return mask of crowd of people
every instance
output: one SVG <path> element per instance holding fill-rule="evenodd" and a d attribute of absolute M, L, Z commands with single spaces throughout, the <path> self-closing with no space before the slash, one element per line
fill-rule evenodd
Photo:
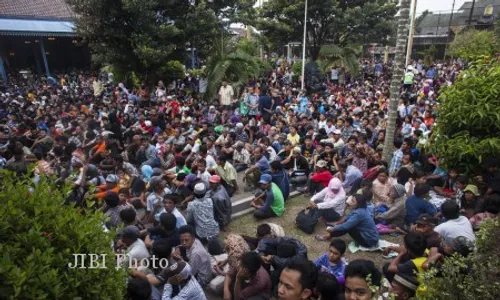
<path fill-rule="evenodd" d="M 127 288 L 127 299 L 206 299 L 206 292 L 228 299 L 374 299 L 388 286 L 397 299 L 408 299 L 426 291 L 420 275 L 430 268 L 439 268 L 444 258 L 456 253 L 466 256 L 474 249 L 475 233 L 486 219 L 497 217 L 500 209 L 500 183 L 499 162 L 493 158 L 484 162 L 484 174 L 473 178 L 464 175 L 464 170 L 442 167 L 440 157 L 425 151 L 423 145 L 432 138 L 432 130 L 439 112 L 438 91 L 442 85 L 452 85 L 463 66 L 457 62 L 439 63 L 426 67 L 419 61 L 410 66 L 401 81 L 395 138 L 390 162 L 382 159 L 388 118 L 390 67 L 381 63 L 362 62 L 362 75 L 351 76 L 341 68 L 333 67 L 321 91 L 311 94 L 298 88 L 286 63 L 282 61 L 269 76 L 250 80 L 243 89 L 223 82 L 215 100 L 206 102 L 198 79 L 189 77 L 167 86 L 160 80 L 155 88 L 144 85 L 135 88 L 113 83 L 111 74 L 73 73 L 29 80 L 12 75 L 0 95 L 0 166 L 18 176 L 30 176 L 35 184 L 47 178 L 72 187 L 64 206 L 86 206 L 89 198 L 95 199 L 95 209 L 104 212 L 106 229 L 117 229 L 114 250 L 126 254 L 121 262 L 125 268 L 150 257 L 169 260 L 165 268 L 130 267 Z M 232 200 L 239 195 L 252 195 L 253 216 L 258 219 L 279 218 L 286 212 L 286 202 L 294 189 L 311 199 L 304 205 L 313 221 L 324 227 L 325 233 L 316 235 L 318 241 L 327 241 L 324 254 L 317 258 L 308 257 L 308 247 L 275 223 L 259 223 L 254 237 L 230 231 Z M 357 247 L 376 248 L 384 234 L 405 236 L 403 245 L 385 248 L 384 254 L 393 254 L 393 259 L 382 268 L 365 259 L 348 261 L 344 257 L 347 247 L 344 235 L 349 235 Z"/>

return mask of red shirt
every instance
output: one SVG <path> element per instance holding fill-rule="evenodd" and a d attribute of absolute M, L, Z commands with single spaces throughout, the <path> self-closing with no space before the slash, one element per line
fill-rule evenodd
<path fill-rule="evenodd" d="M 327 170 L 324 171 L 315 173 L 314 173 L 311 178 L 314 182 L 318 182 L 322 183 L 323 187 L 327 187 L 330 181 L 333 177 L 333 175 Z"/>

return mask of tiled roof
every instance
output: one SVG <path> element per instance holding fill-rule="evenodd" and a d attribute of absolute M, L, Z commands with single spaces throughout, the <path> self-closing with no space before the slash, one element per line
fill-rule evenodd
<path fill-rule="evenodd" d="M 71 19 L 75 16 L 64 0 L 0 0 L 0 17 L 4 17 L 46 19 Z"/>

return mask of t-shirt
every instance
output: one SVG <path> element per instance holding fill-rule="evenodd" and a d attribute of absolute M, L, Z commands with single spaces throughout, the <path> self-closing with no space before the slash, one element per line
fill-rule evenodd
<path fill-rule="evenodd" d="M 270 166 L 268 159 L 264 156 L 262 156 L 256 163 L 256 165 L 262 173 L 263 173 L 269 170 Z"/>
<path fill-rule="evenodd" d="M 457 237 L 462 236 L 473 242 L 475 241 L 475 237 L 472 226 L 469 220 L 465 216 L 461 216 L 456 219 L 449 220 L 435 227 L 433 230 L 440 234 L 444 241 L 448 241 Z"/>
<path fill-rule="evenodd" d="M 260 298 L 270 298 L 271 296 L 272 283 L 268 272 L 262 267 L 260 267 L 255 276 L 249 280 L 242 283 L 242 285 L 239 297 L 241 299 L 248 299 L 254 296 L 260 295 Z M 234 267 L 230 272 L 230 276 L 234 279 L 236 278 L 237 272 Z"/>
<path fill-rule="evenodd" d="M 284 200 L 283 195 L 279 187 L 273 182 L 271 187 L 273 196 L 273 200 L 270 206 L 273 211 L 277 216 L 281 216 L 283 214 L 284 210 Z"/>

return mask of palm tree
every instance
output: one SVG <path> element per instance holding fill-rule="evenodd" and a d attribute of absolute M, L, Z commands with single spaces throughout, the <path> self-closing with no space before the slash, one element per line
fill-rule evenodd
<path fill-rule="evenodd" d="M 236 92 L 238 91 L 237 87 L 245 84 L 249 78 L 259 76 L 260 67 L 256 57 L 247 52 L 248 47 L 241 47 L 225 46 L 220 43 L 215 43 L 211 57 L 208 60 L 206 67 L 207 80 L 208 82 L 205 97 L 206 100 L 212 100 L 216 94 L 220 86 L 222 81 L 226 80 L 232 85 Z"/>
<path fill-rule="evenodd" d="M 393 65 L 393 73 L 390 88 L 390 101 L 388 115 L 388 119 L 383 154 L 383 159 L 389 163 L 391 162 L 391 158 L 393 151 L 393 147 L 396 127 L 397 109 L 401 88 L 401 81 L 404 75 L 406 49 L 410 20 L 410 12 L 411 0 L 400 0 L 399 5 L 399 11 L 396 46 L 395 57 Z"/>
<path fill-rule="evenodd" d="M 350 73 L 355 76 L 359 74 L 359 63 L 358 59 L 360 55 L 360 51 L 359 47 L 354 46 L 350 46 L 340 47 L 336 45 L 325 45 L 321 47 L 319 55 L 320 64 L 323 68 L 324 73 L 325 71 L 327 74 L 331 67 L 336 66 L 340 66 L 346 69 Z"/>

